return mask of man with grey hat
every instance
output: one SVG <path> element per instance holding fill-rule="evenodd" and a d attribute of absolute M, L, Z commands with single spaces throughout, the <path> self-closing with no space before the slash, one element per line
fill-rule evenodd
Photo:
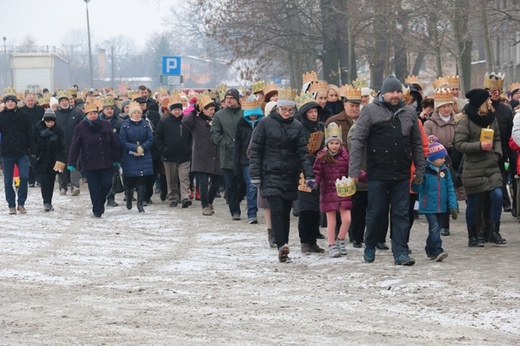
<path fill-rule="evenodd" d="M 421 183 L 425 165 L 421 134 L 418 123 L 418 118 L 414 108 L 405 104 L 402 98 L 403 94 L 402 84 L 393 74 L 384 79 L 381 92 L 373 103 L 366 105 L 362 110 L 352 137 L 352 141 L 349 174 L 356 182 L 360 176 L 362 156 L 365 149 L 367 154 L 368 202 L 366 220 L 366 227 L 364 260 L 369 263 L 375 261 L 375 249 L 382 230 L 379 226 L 380 220 L 386 217 L 389 204 L 391 207 L 392 237 L 392 249 L 395 264 L 409 266 L 415 264 L 415 260 L 408 255 L 407 235 L 409 226 L 409 180 L 412 160 L 415 166 L 414 182 Z"/>

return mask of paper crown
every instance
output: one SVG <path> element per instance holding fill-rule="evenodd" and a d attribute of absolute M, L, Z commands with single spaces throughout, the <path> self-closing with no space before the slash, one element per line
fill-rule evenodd
<path fill-rule="evenodd" d="M 143 112 L 142 111 L 138 102 L 134 101 L 132 101 L 129 105 L 128 114 L 131 114 L 133 111 L 138 110 L 141 112 Z"/>
<path fill-rule="evenodd" d="M 503 89 L 504 80 L 505 76 L 501 73 L 498 73 L 492 72 L 490 73 L 486 73 L 484 77 L 484 88 L 491 90 L 499 90 Z"/>
<path fill-rule="evenodd" d="M 239 86 L 238 88 L 237 86 L 237 91 L 238 89 L 241 93 L 240 97 L 241 96 L 247 96 L 247 88 L 244 86 Z"/>
<path fill-rule="evenodd" d="M 342 140 L 342 130 L 341 126 L 338 126 L 335 122 L 331 122 L 325 129 L 325 139 L 327 143 L 329 141 L 327 140 L 335 139 Z"/>
<path fill-rule="evenodd" d="M 70 96 L 68 97 L 73 97 L 77 96 L 78 92 L 76 88 L 69 88 L 68 90 L 67 88 L 67 94 Z"/>
<path fill-rule="evenodd" d="M 172 93 L 169 99 L 168 107 L 174 104 L 182 104 L 181 94 L 177 92 L 173 92 L 175 93 Z"/>
<path fill-rule="evenodd" d="M 278 99 L 281 100 L 285 100 L 294 101 L 296 97 L 297 93 L 298 92 L 294 89 L 288 88 L 287 89 L 283 88 L 278 91 Z"/>
<path fill-rule="evenodd" d="M 4 97 L 7 96 L 16 96 L 16 88 L 12 87 L 6 87 L 4 90 Z"/>
<path fill-rule="evenodd" d="M 445 104 L 453 104 L 454 100 L 451 91 L 451 89 L 447 88 L 439 88 L 434 91 L 434 107 L 436 108 L 441 106 Z"/>
<path fill-rule="evenodd" d="M 304 93 L 303 93 L 295 98 L 296 104 L 298 108 L 301 108 L 302 106 L 311 102 L 315 102 L 315 100 L 312 94 L 308 92 Z"/>
<path fill-rule="evenodd" d="M 251 95 L 241 102 L 241 108 L 245 110 L 248 110 L 260 108 L 262 103 L 263 102 L 259 101 L 257 97 L 253 95 Z"/>
<path fill-rule="evenodd" d="M 127 94 L 130 100 L 131 99 L 132 101 L 139 97 L 139 95 L 138 91 L 129 90 Z"/>
<path fill-rule="evenodd" d="M 327 93 L 328 91 L 328 83 L 325 81 L 312 81 L 311 83 L 308 91 L 312 93 L 324 92 Z"/>
<path fill-rule="evenodd" d="M 509 89 L 510 93 L 512 93 L 516 90 L 520 89 L 520 83 L 517 82 L 515 83 L 510 84 Z"/>
<path fill-rule="evenodd" d="M 409 84 L 417 84 L 423 89 L 424 89 L 423 84 L 419 82 L 418 76 L 414 75 L 409 75 L 411 76 L 406 77 L 404 81 Z"/>
<path fill-rule="evenodd" d="M 199 107 L 199 109 L 203 109 L 204 108 L 208 105 L 215 102 L 213 100 L 209 95 L 203 95 L 198 99 L 197 103 Z"/>
<path fill-rule="evenodd" d="M 114 97 L 110 96 L 108 96 L 102 99 L 102 106 L 103 108 L 108 107 L 114 107 L 115 103 L 115 101 Z"/>
<path fill-rule="evenodd" d="M 361 90 L 360 88 L 352 87 L 351 85 L 347 84 L 340 88 L 340 96 L 345 98 L 350 101 L 361 101 Z"/>
<path fill-rule="evenodd" d="M 278 92 L 279 88 L 279 86 L 272 82 L 271 83 L 265 84 L 263 88 L 263 93 L 266 97 L 266 99 L 268 95 L 273 93 L 274 92 Z"/>
<path fill-rule="evenodd" d="M 451 89 L 456 88 L 458 89 L 460 86 L 460 77 L 458 76 L 447 76 L 449 77 L 444 77 L 446 78 L 448 83 L 448 87 Z"/>
<path fill-rule="evenodd" d="M 70 95 L 68 94 L 67 90 L 61 89 L 59 91 L 58 89 L 57 95 L 58 101 L 61 98 L 65 98 L 69 99 Z"/>
<path fill-rule="evenodd" d="M 85 105 L 84 110 L 85 114 L 92 112 L 98 112 L 99 108 L 98 109 L 98 104 L 95 102 L 86 102 Z"/>
<path fill-rule="evenodd" d="M 433 86 L 434 90 L 441 88 L 446 88 L 449 86 L 449 82 L 448 82 L 447 78 L 443 77 L 438 77 L 437 79 L 433 81 Z"/>
<path fill-rule="evenodd" d="M 37 104 L 41 106 L 44 105 L 49 105 L 50 101 L 50 99 L 51 95 L 47 93 L 48 94 L 43 95 L 42 97 L 38 97 L 36 100 Z"/>
<path fill-rule="evenodd" d="M 167 88 L 163 86 L 159 87 L 156 91 L 157 95 L 164 95 L 169 93 Z"/>
<path fill-rule="evenodd" d="M 253 83 L 252 84 L 252 90 L 253 94 L 259 93 L 263 92 L 265 84 L 266 84 L 265 81 L 261 80 L 260 81 L 256 81 Z"/>
<path fill-rule="evenodd" d="M 307 72 L 302 75 L 302 80 L 303 84 L 309 83 L 314 81 L 318 81 L 318 77 L 316 72 L 314 71 L 309 71 L 311 72 Z"/>
<path fill-rule="evenodd" d="M 357 191 L 355 183 L 351 178 L 347 178 L 344 176 L 340 179 L 336 179 L 335 186 L 336 186 L 336 190 L 339 197 L 348 197 L 354 195 Z"/>
<path fill-rule="evenodd" d="M 223 83 L 219 83 L 221 84 L 216 85 L 215 89 L 219 92 L 222 91 L 226 92 L 228 88 L 227 84 Z"/>
<path fill-rule="evenodd" d="M 358 78 L 352 82 L 352 86 L 355 88 L 359 88 L 359 89 L 363 88 L 368 87 L 368 83 L 366 78 Z"/>
<path fill-rule="evenodd" d="M 203 95 L 207 95 L 208 96 L 212 99 L 216 99 L 217 97 L 217 92 L 213 90 L 207 90 L 203 92 Z"/>

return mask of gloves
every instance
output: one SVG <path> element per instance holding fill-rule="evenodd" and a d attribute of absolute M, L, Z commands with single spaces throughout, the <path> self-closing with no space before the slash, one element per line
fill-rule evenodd
<path fill-rule="evenodd" d="M 450 213 L 453 220 L 457 220 L 458 214 L 457 209 L 450 209 Z"/>
<path fill-rule="evenodd" d="M 72 165 L 68 165 L 67 168 L 69 171 L 76 171 L 76 167 Z"/>
<path fill-rule="evenodd" d="M 422 175 L 415 175 L 413 181 L 414 183 L 418 185 L 422 183 L 423 178 Z"/>
<path fill-rule="evenodd" d="M 143 155 L 144 151 L 144 150 L 141 146 L 137 146 L 137 152 L 140 156 Z"/>
<path fill-rule="evenodd" d="M 120 162 L 114 162 L 113 165 L 114 167 L 119 168 L 121 166 Z"/>
<path fill-rule="evenodd" d="M 315 179 L 311 178 L 312 179 L 306 179 L 305 182 L 307 186 L 313 190 L 315 190 L 317 188 L 317 184 Z"/>
<path fill-rule="evenodd" d="M 251 184 L 257 188 L 259 188 L 261 184 L 261 182 L 260 178 L 251 178 Z"/>

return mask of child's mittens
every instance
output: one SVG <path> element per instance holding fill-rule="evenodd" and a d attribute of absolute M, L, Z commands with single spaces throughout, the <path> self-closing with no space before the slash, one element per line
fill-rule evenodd
<path fill-rule="evenodd" d="M 305 182 L 308 187 L 313 190 L 314 190 L 318 187 L 317 186 L 316 180 L 311 178 L 312 179 L 306 179 Z"/>
<path fill-rule="evenodd" d="M 450 213 L 453 220 L 457 220 L 458 214 L 457 209 L 450 209 Z"/>

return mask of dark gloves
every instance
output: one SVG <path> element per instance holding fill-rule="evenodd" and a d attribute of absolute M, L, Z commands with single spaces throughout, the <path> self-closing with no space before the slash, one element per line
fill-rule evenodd
<path fill-rule="evenodd" d="M 457 209 L 450 209 L 450 213 L 453 220 L 457 220 L 458 214 L 458 213 Z"/>
<path fill-rule="evenodd" d="M 317 187 L 317 183 L 315 179 L 311 178 L 312 179 L 306 179 L 305 182 L 307 186 L 313 190 L 315 190 Z"/>
<path fill-rule="evenodd" d="M 420 185 L 422 183 L 423 177 L 422 175 L 417 175 L 417 173 L 414 177 L 413 182 L 418 185 Z"/>

